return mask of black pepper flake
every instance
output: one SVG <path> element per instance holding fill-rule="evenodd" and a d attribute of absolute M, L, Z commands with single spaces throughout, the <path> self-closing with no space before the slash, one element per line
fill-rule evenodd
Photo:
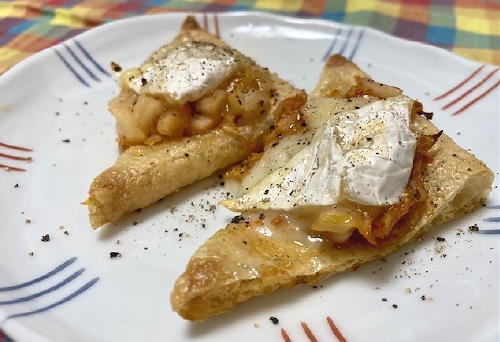
<path fill-rule="evenodd" d="M 42 242 L 46 242 L 50 241 L 50 238 L 49 234 L 45 234 L 47 235 L 43 235 L 41 239 Z"/>
<path fill-rule="evenodd" d="M 189 154 L 187 153 L 184 154 L 185 157 L 189 157 Z"/>
<path fill-rule="evenodd" d="M 264 220 L 265 216 L 263 213 L 260 213 L 259 215 L 259 219 L 262 220 Z"/>
<path fill-rule="evenodd" d="M 65 235 L 69 235 L 69 233 L 67 230 L 65 231 L 64 232 Z"/>
<path fill-rule="evenodd" d="M 134 226 L 138 224 L 138 222 L 136 221 L 134 221 L 132 222 Z"/>
<path fill-rule="evenodd" d="M 144 87 L 148 82 L 147 79 L 143 78 L 141 78 L 141 82 Z"/>
<path fill-rule="evenodd" d="M 359 106 L 355 106 L 355 109 L 360 109 L 360 107 Z"/>
<path fill-rule="evenodd" d="M 14 188 L 19 188 L 19 184 L 17 182 L 14 186 Z"/>
<path fill-rule="evenodd" d="M 420 297 L 422 301 L 425 301 L 426 300 L 426 296 L 424 295 L 423 295 Z"/>
<path fill-rule="evenodd" d="M 64 143 L 70 143 L 70 139 L 68 138 L 64 139 L 61 141 Z"/>
<path fill-rule="evenodd" d="M 469 231 L 471 232 L 475 232 L 479 231 L 479 226 L 478 228 L 477 224 L 475 224 L 473 225 L 468 227 Z"/>
<path fill-rule="evenodd" d="M 307 123 L 303 121 L 302 123 L 301 121 L 301 126 L 303 127 L 307 127 Z"/>
<path fill-rule="evenodd" d="M 387 298 L 383 298 L 381 299 L 383 302 L 387 302 Z"/>
<path fill-rule="evenodd" d="M 392 304 L 392 307 L 395 309 L 399 308 L 398 307 L 398 305 L 396 304 Z"/>
<path fill-rule="evenodd" d="M 182 233 L 182 232 L 178 234 L 179 238 L 183 238 L 182 237 L 184 233 Z"/>
<path fill-rule="evenodd" d="M 271 316 L 270 318 L 269 316 L 269 320 L 275 325 L 279 324 L 279 319 L 275 317 Z"/>
<path fill-rule="evenodd" d="M 233 217 L 231 221 L 231 223 L 239 223 L 243 221 L 244 221 L 244 217 L 240 215 Z"/>
<path fill-rule="evenodd" d="M 110 252 L 109 254 L 110 258 L 112 258 L 121 257 L 121 253 L 117 252 Z"/>
<path fill-rule="evenodd" d="M 111 66 L 113 70 L 114 71 L 116 72 L 120 72 L 122 69 L 117 63 L 113 62 L 111 62 Z"/>
<path fill-rule="evenodd" d="M 247 241 L 243 240 L 242 242 L 246 245 L 247 245 Z"/>
<path fill-rule="evenodd" d="M 268 195 L 267 194 L 269 193 L 269 191 L 267 188 L 264 192 L 264 194 Z"/>
<path fill-rule="evenodd" d="M 441 237 L 437 237 L 436 240 L 440 242 L 442 242 L 446 240 L 445 238 Z"/>

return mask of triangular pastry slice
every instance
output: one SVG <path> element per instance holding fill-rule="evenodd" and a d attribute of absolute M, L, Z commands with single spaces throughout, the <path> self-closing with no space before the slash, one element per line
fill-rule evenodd
<path fill-rule="evenodd" d="M 245 159 L 249 154 L 262 148 L 264 135 L 268 134 L 273 122 L 280 117 L 290 115 L 306 101 L 305 94 L 225 43 L 199 26 L 193 17 L 188 17 L 182 25 L 180 33 L 173 41 L 157 50 L 138 68 L 123 70 L 117 63 L 112 63 L 113 70 L 119 81 L 121 90 L 119 95 L 109 103 L 109 109 L 118 121 L 119 144 L 122 151 L 115 164 L 98 175 L 91 184 L 87 201 L 91 226 L 95 228 L 117 220 L 125 213 L 147 206 L 184 186 L 206 177 L 219 170 Z"/>
<path fill-rule="evenodd" d="M 277 146 L 268 148 L 243 180 L 245 184 L 239 197 L 223 202 L 228 208 L 244 211 L 225 228 L 218 231 L 197 250 L 188 262 L 185 272 L 178 278 L 171 294 L 172 308 L 187 320 L 199 320 L 228 311 L 239 303 L 282 287 L 289 287 L 301 283 L 315 283 L 332 275 L 386 255 L 420 236 L 428 229 L 472 210 L 484 203 L 491 189 L 493 174 L 487 166 L 458 145 L 426 119 L 419 103 L 404 96 L 400 89 L 374 82 L 354 64 L 339 56 L 331 56 L 326 64 L 305 111 L 309 131 L 301 133 L 301 139 L 283 139 Z M 339 146 L 337 150 L 327 149 L 328 154 L 320 151 L 330 146 L 316 141 L 321 134 L 333 137 Z M 399 140 L 398 146 L 372 148 L 382 136 L 387 141 L 396 136 Z M 378 120 L 394 114 L 407 113 L 406 118 L 394 116 L 395 123 L 381 126 Z M 373 166 L 366 160 L 383 166 L 391 176 L 372 174 Z M 310 154 L 295 158 L 308 148 L 317 152 L 318 157 L 309 164 Z M 406 157 L 396 154 L 412 152 L 413 166 L 408 170 Z M 325 171 L 322 183 L 314 183 L 315 173 Z M 364 136 L 353 126 L 371 125 Z M 359 165 L 365 166 L 366 173 L 352 177 Z M 398 189 L 397 184 L 406 179 L 405 189 Z M 331 196 L 339 200 L 336 205 L 328 204 Z M 389 196 L 399 191 L 403 193 L 395 200 Z M 366 186 L 356 187 L 360 179 L 366 182 Z M 378 159 L 378 153 L 391 157 Z M 337 172 L 338 182 L 332 180 Z M 289 192 L 291 184 L 297 187 Z"/>

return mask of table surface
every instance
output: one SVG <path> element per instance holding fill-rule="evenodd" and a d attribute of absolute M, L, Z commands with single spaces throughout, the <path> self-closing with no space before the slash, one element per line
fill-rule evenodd
<path fill-rule="evenodd" d="M 68 39 L 88 29 L 119 18 L 173 11 L 265 11 L 279 14 L 309 18 L 322 18 L 349 24 L 369 26 L 399 37 L 442 47 L 470 59 L 485 63 L 500 64 L 500 2 L 479 0 L 279 0 L 147 0 L 11 0 L 0 2 L 0 75 L 25 58 L 39 51 Z M 10 341 L 0 330 L 0 342 Z"/>

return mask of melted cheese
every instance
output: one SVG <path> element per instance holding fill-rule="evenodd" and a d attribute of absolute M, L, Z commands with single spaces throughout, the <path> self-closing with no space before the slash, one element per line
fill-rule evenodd
<path fill-rule="evenodd" d="M 346 199 L 361 204 L 377 206 L 397 203 L 404 191 L 412 169 L 416 140 L 415 136 L 409 127 L 409 119 L 413 101 L 404 95 L 373 102 L 359 109 L 341 113 L 328 113 L 328 118 L 322 124 L 303 134 L 288 136 L 277 145 L 269 148 L 243 181 L 240 198 L 221 202 L 230 209 L 238 211 L 258 209 L 263 210 L 288 210 L 318 206 L 332 205 Z"/>
<path fill-rule="evenodd" d="M 128 87 L 139 93 L 144 93 L 164 97 L 168 100 L 183 103 L 190 101 L 196 101 L 215 89 L 225 80 L 232 75 L 238 66 L 238 61 L 232 50 L 206 42 L 189 41 L 169 50 L 159 52 L 155 54 L 139 68 L 131 69 L 123 73 L 120 78 L 122 86 Z"/>

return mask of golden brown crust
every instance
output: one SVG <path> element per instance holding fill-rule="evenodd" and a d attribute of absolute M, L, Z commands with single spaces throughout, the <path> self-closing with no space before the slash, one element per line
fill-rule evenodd
<path fill-rule="evenodd" d="M 124 151 L 119 157 L 114 165 L 97 176 L 92 183 L 86 203 L 89 210 L 89 219 L 93 228 L 97 228 L 106 223 L 115 221 L 126 213 L 149 205 L 184 186 L 206 177 L 217 171 L 244 159 L 252 152 L 253 148 L 261 143 L 262 138 L 274 120 L 273 113 L 285 99 L 296 98 L 304 104 L 306 97 L 305 93 L 295 88 L 272 73 L 266 71 L 269 75 L 275 96 L 272 100 L 270 111 L 255 124 L 235 127 L 222 126 L 208 133 L 165 142 L 151 146 L 133 146 Z M 187 17 L 181 28 L 180 34 L 170 43 L 154 52 L 149 59 L 178 43 L 189 40 L 206 41 L 222 46 L 228 46 L 224 42 L 200 28 L 194 17 Z M 241 58 L 247 59 L 253 64 L 250 59 L 241 55 Z"/>
<path fill-rule="evenodd" d="M 408 215 L 391 235 L 375 246 L 364 242 L 352 242 L 341 249 L 333 248 L 328 244 L 312 245 L 306 235 L 290 237 L 283 227 L 274 227 L 271 223 L 231 224 L 219 231 L 202 245 L 192 257 L 185 272 L 177 280 L 171 295 L 172 307 L 185 319 L 200 320 L 229 310 L 238 303 L 269 292 L 281 287 L 288 287 L 302 282 L 310 283 L 317 282 L 338 272 L 347 270 L 390 253 L 409 241 L 413 240 L 435 225 L 461 215 L 474 209 L 485 201 L 491 189 L 493 174 L 487 166 L 443 134 L 431 149 L 432 160 L 424 170 L 424 182 L 428 197 L 422 206 L 412 214 Z M 334 91 L 343 91 L 346 87 L 342 84 L 335 85 L 323 77 L 327 75 L 344 75 L 359 76 L 363 71 L 353 69 L 353 65 L 341 62 L 339 58 L 330 58 L 322 74 L 323 78 L 315 91 L 315 96 L 323 96 Z M 438 133 L 438 129 L 426 118 L 416 117 L 415 122 L 418 133 L 430 135 Z M 261 234 L 263 225 L 274 234 Z M 351 78 L 345 77 L 349 85 L 356 81 Z M 347 66 L 348 70 L 328 70 Z M 301 242 L 302 246 L 293 241 Z"/>

